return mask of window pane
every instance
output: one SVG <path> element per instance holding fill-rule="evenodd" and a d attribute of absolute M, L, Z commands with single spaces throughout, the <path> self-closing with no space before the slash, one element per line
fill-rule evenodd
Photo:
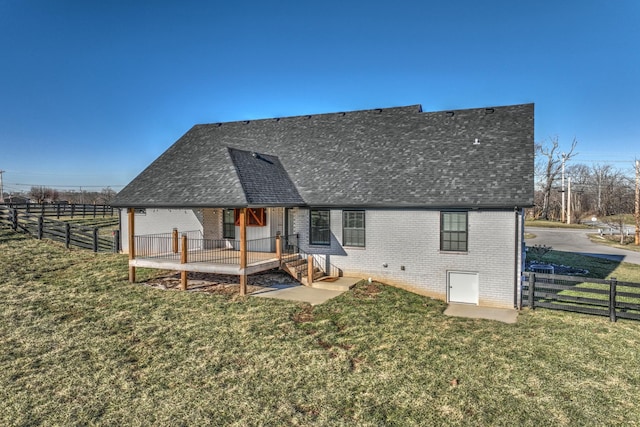
<path fill-rule="evenodd" d="M 327 210 L 310 210 L 310 244 L 323 244 L 327 245 L 330 244 L 330 212 Z"/>
<path fill-rule="evenodd" d="M 467 212 L 441 212 L 441 250 L 446 251 L 467 251 Z"/>
<path fill-rule="evenodd" d="M 343 246 L 350 246 L 365 247 L 365 211 L 343 211 Z"/>
<path fill-rule="evenodd" d="M 233 209 L 225 209 L 223 212 L 223 238 L 235 239 L 235 217 Z"/>

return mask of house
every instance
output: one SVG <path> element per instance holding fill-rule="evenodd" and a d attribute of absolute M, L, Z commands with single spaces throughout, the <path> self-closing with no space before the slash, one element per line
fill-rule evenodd
<path fill-rule="evenodd" d="M 122 222 L 123 251 L 130 252 L 130 268 L 135 276 L 135 266 L 156 266 L 147 248 L 155 246 L 155 256 L 178 252 L 178 233 L 189 239 L 185 251 L 224 249 L 234 251 L 275 253 L 300 254 L 314 257 L 316 265 L 328 275 L 330 268 L 342 275 L 369 278 L 451 302 L 514 308 L 517 304 L 524 259 L 523 219 L 524 209 L 533 205 L 534 140 L 534 104 L 493 107 L 423 113 L 420 105 L 358 111 L 198 125 L 194 126 L 117 195 L 113 205 L 127 210 L 128 220 Z M 175 254 L 172 267 L 186 271 L 217 271 L 245 275 L 259 270 L 260 259 L 220 262 L 219 258 L 196 258 L 182 263 Z M 130 245 L 137 245 L 131 257 Z"/>

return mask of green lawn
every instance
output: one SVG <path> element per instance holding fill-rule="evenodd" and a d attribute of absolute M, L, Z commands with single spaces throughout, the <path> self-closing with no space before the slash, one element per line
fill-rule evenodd
<path fill-rule="evenodd" d="M 334 425 L 635 425 L 640 419 L 640 406 L 635 402 L 640 385 L 640 323 L 545 310 L 523 311 L 516 325 L 443 316 L 444 303 L 384 285 L 361 283 L 352 291 L 319 306 L 233 295 L 167 291 L 127 283 L 126 256 L 65 249 L 61 245 L 0 231 L 0 425 Z M 154 271 L 139 271 L 139 277 L 150 277 Z"/>

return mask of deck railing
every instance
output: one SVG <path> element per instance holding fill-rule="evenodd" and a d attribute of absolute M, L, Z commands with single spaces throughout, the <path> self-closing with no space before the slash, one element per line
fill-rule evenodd
<path fill-rule="evenodd" d="M 230 264 L 240 264 L 240 241 L 233 239 L 203 239 L 201 231 L 165 233 L 135 236 L 135 252 L 136 258 L 144 258 L 165 259 L 175 261 L 181 261 L 183 235 L 186 235 L 187 251 L 187 262 Z M 269 257 L 264 254 L 276 254 L 276 236 L 247 241 L 247 264 L 259 263 Z"/>

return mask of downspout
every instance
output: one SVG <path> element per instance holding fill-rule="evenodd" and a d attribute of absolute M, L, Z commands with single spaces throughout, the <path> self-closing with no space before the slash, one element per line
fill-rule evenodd
<path fill-rule="evenodd" d="M 520 231 L 520 227 L 519 214 L 517 206 L 515 208 L 515 220 L 514 259 L 514 293 L 513 291 L 514 299 L 514 308 L 520 309 L 518 302 L 520 278 L 519 265 L 519 252 L 521 245 L 520 238 L 521 234 Z"/>

